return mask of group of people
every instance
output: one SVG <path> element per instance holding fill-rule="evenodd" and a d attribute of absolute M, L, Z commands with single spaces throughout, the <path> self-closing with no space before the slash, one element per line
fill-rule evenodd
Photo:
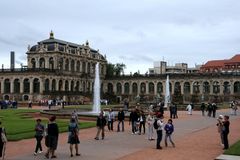
<path fill-rule="evenodd" d="M 207 112 L 208 117 L 212 117 L 215 118 L 216 116 L 216 112 L 218 108 L 216 103 L 210 103 L 210 102 L 206 104 L 204 103 L 202 103 L 200 107 L 202 114 L 202 116 L 206 116 L 205 115 L 206 110 Z"/>
<path fill-rule="evenodd" d="M 236 117 L 238 108 L 239 103 L 238 105 L 237 101 L 232 101 L 230 104 L 230 111 L 231 115 L 235 115 Z"/>
<path fill-rule="evenodd" d="M 38 119 L 36 120 L 35 131 L 36 145 L 34 153 L 35 157 L 38 153 L 42 153 L 43 151 L 42 145 L 41 142 L 44 137 L 45 139 L 45 144 L 47 148 L 47 150 L 45 156 L 47 158 L 56 158 L 56 156 L 55 152 L 57 148 L 58 144 L 59 130 L 59 128 L 56 122 L 56 116 L 53 116 L 49 118 L 49 121 L 47 125 L 45 126 L 41 123 L 41 119 Z M 78 134 L 79 134 L 79 127 L 77 118 L 72 116 L 68 127 L 68 142 L 70 145 L 70 156 L 73 157 L 73 146 L 75 145 L 76 154 L 74 155 L 79 156 L 80 156 L 78 148 L 78 145 L 80 142 Z"/>
<path fill-rule="evenodd" d="M 0 109 L 6 109 L 10 108 L 17 109 L 18 107 L 18 102 L 14 100 L 10 101 L 11 100 L 2 100 L 4 101 L 0 101 Z"/>

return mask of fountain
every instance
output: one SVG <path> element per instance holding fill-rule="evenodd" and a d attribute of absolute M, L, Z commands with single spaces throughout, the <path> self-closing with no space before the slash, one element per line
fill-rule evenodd
<path fill-rule="evenodd" d="M 99 69 L 99 63 L 97 63 L 95 69 L 95 73 L 94 88 L 94 97 L 93 104 L 92 113 L 100 113 L 101 108 L 100 103 L 100 84 Z"/>
<path fill-rule="evenodd" d="M 164 107 L 167 108 L 170 103 L 170 90 L 169 79 L 169 75 L 167 75 L 166 83 L 165 88 L 165 100 Z"/>

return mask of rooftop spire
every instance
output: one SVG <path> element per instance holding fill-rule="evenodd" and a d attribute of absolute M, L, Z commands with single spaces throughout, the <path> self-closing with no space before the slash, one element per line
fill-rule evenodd
<path fill-rule="evenodd" d="M 52 30 L 51 29 L 50 35 L 50 39 L 54 39 L 54 34 Z"/>

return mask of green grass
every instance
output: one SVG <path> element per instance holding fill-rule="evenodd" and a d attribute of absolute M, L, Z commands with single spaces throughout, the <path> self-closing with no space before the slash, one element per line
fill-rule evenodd
<path fill-rule="evenodd" d="M 9 109 L 7 110 L 0 110 L 0 115 L 1 115 L 0 119 L 2 123 L 2 127 L 3 125 L 6 130 L 7 134 L 8 141 L 15 141 L 23 139 L 33 138 L 35 133 L 34 128 L 36 123 L 34 119 L 30 116 L 26 114 L 29 113 L 34 113 L 39 112 L 39 110 L 25 109 L 19 109 L 15 110 Z M 69 121 L 67 120 L 61 119 L 57 119 L 57 123 L 59 127 L 60 132 L 66 132 L 68 127 Z M 81 122 L 80 125 L 80 129 L 93 127 L 95 126 L 95 122 Z M 47 123 L 47 119 L 43 119 L 42 122 L 45 125 Z"/>
<path fill-rule="evenodd" d="M 240 139 L 239 141 L 232 145 L 229 149 L 224 152 L 224 154 L 233 155 L 235 155 L 240 156 Z"/>

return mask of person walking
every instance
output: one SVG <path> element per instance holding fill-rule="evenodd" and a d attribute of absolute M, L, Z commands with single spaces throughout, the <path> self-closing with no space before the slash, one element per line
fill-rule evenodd
<path fill-rule="evenodd" d="M 137 128 L 138 114 L 136 110 L 137 109 L 133 109 L 130 114 L 129 121 L 129 125 L 132 125 L 132 134 L 135 134 L 137 132 Z"/>
<path fill-rule="evenodd" d="M 165 138 L 165 146 L 167 147 L 168 146 L 167 141 L 168 137 L 169 139 L 169 140 L 174 148 L 175 146 L 175 145 L 173 141 L 172 140 L 172 134 L 174 131 L 174 126 L 172 120 L 173 119 L 169 119 L 167 124 L 165 125 L 164 130 L 166 131 Z"/>
<path fill-rule="evenodd" d="M 141 135 L 142 128 L 143 126 L 143 134 L 145 134 L 145 129 L 146 117 L 143 111 L 141 111 L 139 119 L 140 124 L 139 129 L 139 135 Z"/>
<path fill-rule="evenodd" d="M 110 109 L 108 115 L 108 129 L 109 131 L 113 131 L 113 124 L 115 120 L 115 116 L 113 111 L 111 110 L 113 109 Z"/>
<path fill-rule="evenodd" d="M 210 103 L 208 103 L 207 109 L 208 113 L 208 117 L 211 117 L 212 113 L 212 104 Z"/>
<path fill-rule="evenodd" d="M 223 128 L 222 132 L 223 136 L 224 148 L 223 149 L 225 150 L 229 148 L 228 138 L 229 130 L 230 123 L 229 120 L 229 116 L 225 115 L 224 118 L 223 124 Z"/>
<path fill-rule="evenodd" d="M 202 116 L 205 116 L 205 107 L 206 109 L 205 103 L 202 103 L 200 108 L 202 113 Z"/>
<path fill-rule="evenodd" d="M 2 158 L 2 160 L 4 160 L 5 155 L 6 143 L 7 143 L 6 132 L 4 128 L 1 124 L 2 124 L 0 120 L 0 158 Z"/>
<path fill-rule="evenodd" d="M 217 106 L 216 103 L 213 103 L 212 106 L 212 113 L 214 119 L 216 115 Z"/>
<path fill-rule="evenodd" d="M 159 114 L 158 113 L 156 122 L 158 127 L 156 130 L 157 134 L 157 138 L 156 149 L 162 149 L 161 145 L 160 145 L 162 140 L 163 132 L 164 123 L 163 122 L 163 115 L 161 114 Z"/>
<path fill-rule="evenodd" d="M 192 106 L 193 105 L 189 104 L 186 109 L 187 110 L 189 115 L 192 115 Z"/>
<path fill-rule="evenodd" d="M 148 140 L 151 140 L 149 141 L 154 140 L 153 135 L 153 127 L 154 119 L 153 114 L 154 113 L 150 112 L 149 113 L 146 120 L 148 125 Z"/>
<path fill-rule="evenodd" d="M 218 129 L 218 133 L 220 134 L 221 145 L 224 146 L 223 132 L 223 117 L 224 119 L 223 115 L 219 115 L 218 119 L 217 120 L 217 124 L 216 124 Z"/>
<path fill-rule="evenodd" d="M 35 133 L 36 143 L 37 141 L 34 154 L 36 157 L 37 153 L 42 153 L 43 152 L 41 142 L 43 138 L 44 130 L 44 125 L 41 124 L 41 119 L 37 119 L 36 122 L 35 129 Z M 39 152 L 38 151 L 39 149 Z"/>
<path fill-rule="evenodd" d="M 121 108 L 119 112 L 118 113 L 118 127 L 117 131 L 120 132 L 120 124 L 122 124 L 122 132 L 124 132 L 124 124 L 125 114 L 122 108 Z"/>
<path fill-rule="evenodd" d="M 46 142 L 47 148 L 48 146 L 47 153 L 45 155 L 46 158 L 50 158 L 49 157 L 51 153 L 51 158 L 56 158 L 55 152 L 57 148 L 58 142 L 59 130 L 58 126 L 56 122 L 56 116 L 52 116 L 51 118 L 50 116 L 49 122 L 47 126 L 46 132 L 47 130 Z"/>
<path fill-rule="evenodd" d="M 97 133 L 95 139 L 95 140 L 99 140 L 99 135 L 101 131 L 102 137 L 103 140 L 105 137 L 105 133 L 104 133 L 106 122 L 106 117 L 105 119 L 104 114 L 102 110 L 97 118 L 97 124 L 96 122 L 97 129 Z"/>
<path fill-rule="evenodd" d="M 76 155 L 76 156 L 80 156 L 78 149 L 78 144 L 80 143 L 78 135 L 79 135 L 79 128 L 75 118 L 71 118 L 70 123 L 68 127 L 68 131 L 69 133 L 68 138 L 68 142 L 70 145 L 70 151 L 71 155 L 69 156 L 73 157 L 73 145 L 75 145 Z"/>
<path fill-rule="evenodd" d="M 174 120 L 176 118 L 178 118 L 177 111 L 177 104 L 173 103 L 172 112 L 173 112 L 173 116 Z"/>

